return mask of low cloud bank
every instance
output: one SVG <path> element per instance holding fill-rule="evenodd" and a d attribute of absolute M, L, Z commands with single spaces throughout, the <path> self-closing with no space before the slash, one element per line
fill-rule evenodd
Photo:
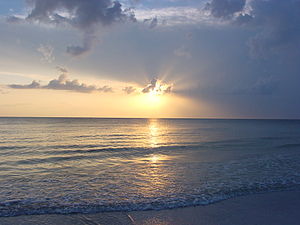
<path fill-rule="evenodd" d="M 80 83 L 77 79 L 71 80 L 69 80 L 67 74 L 67 70 L 63 68 L 59 67 L 56 68 L 63 73 L 56 79 L 50 80 L 48 84 L 46 85 L 42 85 L 37 81 L 33 81 L 29 84 L 24 85 L 12 84 L 7 86 L 14 89 L 43 89 L 62 90 L 66 90 L 76 92 L 90 93 L 93 92 L 102 92 L 106 93 L 109 92 L 113 92 L 113 88 L 106 85 L 102 87 L 98 87 L 94 85 L 89 85 L 84 83 Z"/>

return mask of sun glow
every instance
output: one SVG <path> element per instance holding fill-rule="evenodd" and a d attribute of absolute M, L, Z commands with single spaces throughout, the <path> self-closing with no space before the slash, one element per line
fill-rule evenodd
<path fill-rule="evenodd" d="M 160 101 L 162 96 L 159 94 L 154 90 L 146 94 L 147 101 L 151 104 L 158 104 Z"/>
<path fill-rule="evenodd" d="M 160 80 L 156 79 L 152 79 L 150 83 L 144 89 L 143 87 L 142 93 L 145 94 L 146 98 L 145 101 L 146 99 L 147 104 L 154 105 L 158 105 L 156 104 L 160 103 L 163 98 L 163 95 L 170 93 L 172 89 L 172 85 L 166 84 L 164 83 Z"/>

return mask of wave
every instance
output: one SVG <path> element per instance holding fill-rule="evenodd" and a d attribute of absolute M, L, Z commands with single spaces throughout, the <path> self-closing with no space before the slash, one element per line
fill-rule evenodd
<path fill-rule="evenodd" d="M 293 148 L 300 147 L 300 143 L 294 143 L 292 144 L 291 143 L 287 144 L 279 145 L 278 148 Z"/>
<path fill-rule="evenodd" d="M 123 146 L 109 147 L 104 144 L 66 144 L 42 146 L 38 145 L 6 146 L 0 146 L 1 154 L 4 155 L 10 155 L 25 156 L 20 160 L 17 159 L 13 160 L 6 160 L 3 164 L 32 164 L 47 163 L 55 161 L 65 161 L 96 158 L 101 158 L 101 159 L 113 156 L 115 154 L 120 154 L 121 157 L 128 157 L 143 154 L 163 153 L 175 151 L 195 150 L 195 151 L 219 149 L 226 150 L 240 149 L 240 147 L 247 148 L 254 148 L 263 146 L 263 143 L 256 141 L 259 140 L 271 140 L 269 144 L 269 148 L 277 148 L 281 149 L 286 148 L 295 148 L 300 147 L 300 143 L 288 143 L 282 144 L 278 143 L 274 143 L 272 137 L 253 139 L 231 139 L 219 141 L 212 141 L 196 143 L 181 143 L 165 144 L 155 147 L 137 147 Z M 13 152 L 13 150 L 18 150 L 17 152 Z"/>
<path fill-rule="evenodd" d="M 17 165 L 24 164 L 37 164 L 53 162 L 61 161 L 65 161 L 87 159 L 102 159 L 112 157 L 112 152 L 114 155 L 117 154 L 121 157 L 142 155 L 155 153 L 157 154 L 168 151 L 182 150 L 191 149 L 198 149 L 204 146 L 196 145 L 187 146 L 183 145 L 177 146 L 172 146 L 148 147 L 134 147 L 104 148 L 94 148 L 100 145 L 71 145 L 71 150 L 69 149 L 70 145 L 65 145 L 66 149 L 58 149 L 54 151 L 50 147 L 41 152 L 34 150 L 30 150 L 17 155 L 28 155 L 29 159 L 25 159 L 17 160 L 19 159 L 11 160 L 6 160 L 4 164 L 8 164 L 9 165 L 13 164 Z M 77 150 L 75 146 L 81 147 Z M 88 149 L 84 149 L 85 146 Z M 76 150 L 72 150 L 74 147 Z"/>
<path fill-rule="evenodd" d="M 165 196 L 161 196 L 158 198 L 131 202 L 129 201 L 121 201 L 113 203 L 103 204 L 98 204 L 94 202 L 88 203 L 63 204 L 56 202 L 52 202 L 48 200 L 41 201 L 32 199 L 7 201 L 0 203 L 0 217 L 6 217 L 26 215 L 58 214 L 87 213 L 113 212 L 158 210 L 178 208 L 213 204 L 220 201 L 236 197 L 254 194 L 282 191 L 300 190 L 300 185 L 298 182 L 282 183 L 270 183 L 269 184 L 263 183 L 250 186 L 244 186 L 237 189 L 233 189 L 229 188 L 224 190 L 206 194 L 200 193 L 186 194 L 184 193 L 180 194 L 175 197 Z"/>
<path fill-rule="evenodd" d="M 50 177 L 47 175 L 42 179 L 34 180 L 30 177 L 13 178 L 0 185 L 10 185 L 11 189 L 7 188 L 2 190 L 0 202 L 0 216 L 11 216 L 62 213 L 60 214 L 75 213 L 87 213 L 140 210 L 157 210 L 191 206 L 212 204 L 219 201 L 238 196 L 266 192 L 290 190 L 300 190 L 300 174 L 299 165 L 300 157 L 298 153 L 294 152 L 262 156 L 240 160 L 232 160 L 224 162 L 209 162 L 193 165 L 189 162 L 186 162 L 187 174 L 193 178 L 192 182 L 188 182 L 184 180 L 179 176 L 170 187 L 159 189 L 157 190 L 154 186 L 150 195 L 139 195 L 134 188 L 130 190 L 134 185 L 138 188 L 153 187 L 147 183 L 140 184 L 141 180 L 134 182 L 135 176 L 130 176 L 130 181 L 125 177 L 122 181 L 122 177 L 127 173 L 122 168 L 123 174 L 116 174 L 118 184 L 127 181 L 118 189 L 114 189 L 116 180 L 109 174 L 104 174 L 104 178 L 110 181 L 104 180 L 98 176 L 92 176 L 78 182 L 75 186 L 72 177 L 68 180 L 68 174 L 61 173 L 61 176 Z M 112 182 L 98 189 L 94 189 L 86 190 L 84 185 L 86 182 L 94 185 L 99 184 L 112 181 Z M 45 187 L 50 189 L 35 195 L 40 191 L 42 182 Z M 174 162 L 176 167 L 180 169 L 175 174 L 181 171 L 179 162 Z M 172 176 L 172 166 L 169 171 L 168 175 Z M 20 183 L 11 184 L 12 180 Z M 180 185 L 174 189 L 173 184 Z M 16 190 L 17 195 L 11 195 Z M 35 187 L 33 187 L 34 182 L 37 182 Z M 6 201 L 4 196 L 9 196 Z M 154 166 L 152 173 L 156 170 Z M 168 182 L 173 180 L 168 178 Z M 150 172 L 147 176 L 151 176 Z M 152 177 L 148 177 L 146 181 Z"/>

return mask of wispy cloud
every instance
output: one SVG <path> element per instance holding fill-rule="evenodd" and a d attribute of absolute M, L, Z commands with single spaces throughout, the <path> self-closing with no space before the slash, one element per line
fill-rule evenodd
<path fill-rule="evenodd" d="M 156 18 L 156 23 L 170 26 L 175 25 L 188 24 L 211 23 L 215 19 L 211 17 L 207 11 L 202 8 L 189 7 L 185 6 L 186 7 L 172 7 L 156 8 L 152 9 L 148 8 L 139 8 L 135 10 L 135 14 L 136 18 L 140 21 L 147 21 Z"/>
<path fill-rule="evenodd" d="M 50 63 L 54 61 L 55 59 L 54 55 L 53 54 L 54 48 L 50 45 L 45 44 L 47 45 L 45 45 L 41 44 L 38 49 L 36 50 L 42 54 L 42 58 L 41 59 L 42 61 Z"/>

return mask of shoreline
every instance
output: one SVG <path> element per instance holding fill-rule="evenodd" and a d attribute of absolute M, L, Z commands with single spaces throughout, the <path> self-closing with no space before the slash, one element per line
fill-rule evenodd
<path fill-rule="evenodd" d="M 298 225 L 300 221 L 300 190 L 295 191 L 284 191 L 264 193 L 241 196 L 232 198 L 203 206 L 198 206 L 170 209 L 142 211 L 118 212 L 107 212 L 91 214 L 56 214 L 30 215 L 11 217 L 0 217 L 0 225 L 18 224 L 23 225 L 40 225 L 44 224 L 51 225 L 57 224 L 66 225 L 79 225 L 88 224 L 95 225 L 99 224 L 108 225 L 182 225 L 252 225 L 256 224 L 265 225 Z"/>

